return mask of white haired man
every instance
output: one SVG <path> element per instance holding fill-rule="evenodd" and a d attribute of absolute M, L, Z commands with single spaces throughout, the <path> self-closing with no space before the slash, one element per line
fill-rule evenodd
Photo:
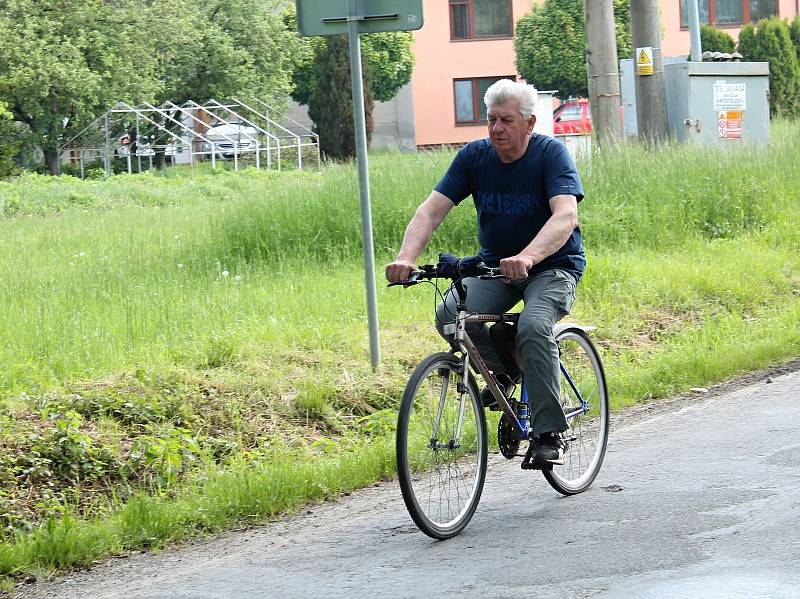
<path fill-rule="evenodd" d="M 470 312 L 503 313 L 524 299 L 517 331 L 517 343 L 529 399 L 533 437 L 533 460 L 541 464 L 563 464 L 563 445 L 561 434 L 568 426 L 558 400 L 560 381 L 558 349 L 553 334 L 553 324 L 570 312 L 575 296 L 575 287 L 586 265 L 576 204 L 583 198 L 582 183 L 565 145 L 550 137 L 533 133 L 537 92 L 533 86 L 505 79 L 495 82 L 485 93 L 489 138 L 469 143 L 460 150 L 441 181 L 417 209 L 406 230 L 400 251 L 394 262 L 386 266 L 386 277 L 391 283 L 406 280 L 433 233 L 453 207 L 471 194 L 475 202 L 480 249 L 478 257 L 489 266 L 498 267 L 508 280 L 466 279 L 467 307 Z M 487 324 L 476 324 L 468 330 L 488 366 L 510 390 L 515 373 L 509 373 L 494 349 Z M 451 293 L 437 309 L 437 327 L 443 336 L 443 327 L 456 311 Z M 485 406 L 494 400 L 486 388 L 482 394 Z"/>

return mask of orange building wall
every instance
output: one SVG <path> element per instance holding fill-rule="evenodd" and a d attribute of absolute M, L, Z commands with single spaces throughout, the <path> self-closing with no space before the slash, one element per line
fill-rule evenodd
<path fill-rule="evenodd" d="M 455 125 L 455 108 L 453 80 L 459 78 L 516 75 L 515 56 L 512 38 L 486 40 L 450 41 L 449 0 L 423 0 L 424 27 L 414 33 L 414 51 L 416 62 L 412 80 L 414 118 L 416 145 L 458 143 L 466 142 L 487 136 L 485 125 Z M 512 20 L 514 24 L 531 6 L 531 0 L 512 0 Z"/>
<path fill-rule="evenodd" d="M 662 56 L 677 56 L 688 55 L 690 51 L 690 34 L 688 29 L 680 30 L 680 0 L 663 0 L 662 5 L 662 29 L 663 33 L 662 44 Z M 797 14 L 797 0 L 778 0 L 778 16 L 792 20 Z M 723 30 L 737 40 L 742 27 L 734 27 L 726 26 L 718 28 Z"/>
<path fill-rule="evenodd" d="M 413 51 L 416 57 L 416 64 L 412 77 L 414 126 L 417 145 L 440 144 L 461 144 L 487 135 L 484 125 L 456 125 L 453 80 L 460 78 L 516 75 L 514 46 L 513 38 L 455 41 L 450 40 L 449 0 L 423 0 L 424 27 L 414 33 Z M 689 31 L 680 29 L 680 0 L 662 0 L 662 56 L 688 55 L 690 50 Z M 522 15 L 529 11 L 532 4 L 541 0 L 512 0 L 512 19 L 514 26 Z M 797 14 L 797 0 L 778 0 L 779 17 L 793 19 Z M 736 39 L 741 28 L 737 27 L 723 28 Z"/>

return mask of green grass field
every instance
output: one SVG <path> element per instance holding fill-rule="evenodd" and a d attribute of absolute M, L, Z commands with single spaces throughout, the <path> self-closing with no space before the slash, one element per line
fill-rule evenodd
<path fill-rule="evenodd" d="M 0 575 L 18 575 L 86 564 L 102 555 L 165 543 L 263 519 L 393 474 L 392 440 L 395 412 L 408 374 L 417 360 L 441 347 L 431 324 L 435 298 L 427 287 L 378 289 L 383 363 L 375 373 L 369 367 L 356 173 L 353 165 L 337 165 L 318 173 L 221 172 L 195 175 L 119 175 L 103 182 L 29 175 L 0 184 L 0 526 Z M 800 273 L 797 175 L 800 159 L 800 126 L 775 122 L 769 149 L 716 150 L 677 146 L 650 151 L 633 145 L 578 163 L 588 196 L 579 208 L 589 264 L 571 320 L 599 327 L 594 335 L 604 359 L 614 409 L 713 383 L 740 373 L 796 357 L 800 351 Z M 371 159 L 374 230 L 379 266 L 393 257 L 412 212 L 447 168 L 452 152 L 422 152 L 414 154 L 376 153 Z M 467 202 L 454 211 L 430 243 L 427 259 L 433 263 L 437 252 L 475 253 L 474 211 Z"/>

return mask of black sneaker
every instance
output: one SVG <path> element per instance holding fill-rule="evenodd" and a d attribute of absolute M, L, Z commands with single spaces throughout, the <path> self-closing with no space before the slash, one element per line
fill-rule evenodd
<path fill-rule="evenodd" d="M 560 465 L 564 464 L 564 454 L 568 447 L 566 443 L 559 432 L 542 433 L 533 439 L 533 460 L 539 464 Z"/>
<path fill-rule="evenodd" d="M 510 397 L 514 390 L 516 384 L 511 377 L 504 373 L 497 373 L 495 377 L 500 388 L 506 397 Z M 480 391 L 480 398 L 484 407 L 494 411 L 499 411 L 500 407 L 495 398 L 487 386 Z"/>

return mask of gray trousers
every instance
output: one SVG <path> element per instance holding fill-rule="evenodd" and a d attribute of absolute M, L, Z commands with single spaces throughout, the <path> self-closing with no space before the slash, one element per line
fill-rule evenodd
<path fill-rule="evenodd" d="M 470 278 L 464 280 L 464 286 L 467 290 L 467 308 L 468 312 L 501 313 L 509 311 L 520 301 L 524 300 L 524 307 L 519 318 L 517 336 L 517 347 L 522 358 L 524 381 L 528 394 L 533 434 L 537 435 L 548 432 L 563 431 L 568 428 L 559 400 L 560 382 L 559 355 L 553 332 L 555 323 L 570 312 L 575 296 L 576 282 L 571 275 L 559 269 L 549 269 L 519 281 L 507 282 L 501 279 L 485 280 Z M 490 370 L 502 373 L 503 367 L 489 335 L 489 324 L 474 323 L 467 326 L 466 330 Z M 449 340 L 453 337 L 443 334 L 443 325 L 454 321 L 457 312 L 455 293 L 450 291 L 436 309 L 436 325 L 440 335 Z"/>

